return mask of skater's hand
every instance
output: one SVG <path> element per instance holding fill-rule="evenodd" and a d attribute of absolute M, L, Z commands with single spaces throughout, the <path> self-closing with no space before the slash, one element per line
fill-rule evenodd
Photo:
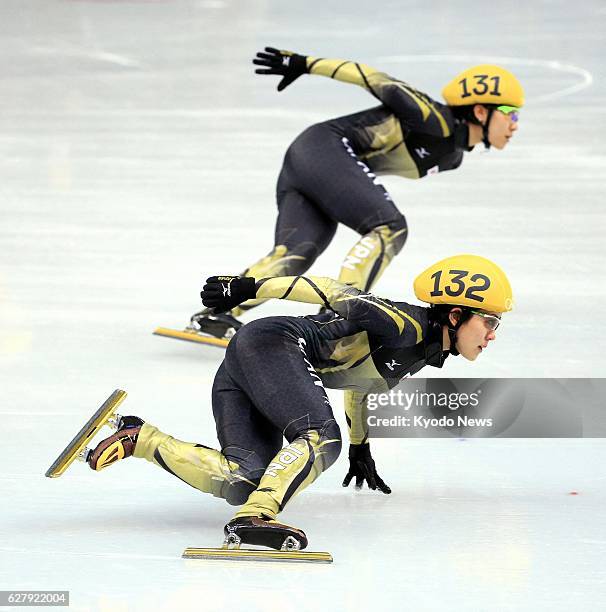
<path fill-rule="evenodd" d="M 256 296 L 256 292 L 255 279 L 251 277 L 227 276 L 214 276 L 208 278 L 200 294 L 203 304 L 207 307 L 214 308 L 215 313 L 219 313 L 228 311 L 245 301 Z"/>
<path fill-rule="evenodd" d="M 380 477 L 377 473 L 375 463 L 371 455 L 369 442 L 365 444 L 350 444 L 349 451 L 349 457 L 350 465 L 349 470 L 343 482 L 344 487 L 348 486 L 353 477 L 356 477 L 355 486 L 359 491 L 362 487 L 365 480 L 371 490 L 378 490 L 386 494 L 391 494 L 391 489 Z"/>
<path fill-rule="evenodd" d="M 283 77 L 277 87 L 278 92 L 284 89 L 302 75 L 308 72 L 307 66 L 306 57 L 289 51 L 283 51 L 270 47 L 265 47 L 265 52 L 257 52 L 256 58 L 252 59 L 254 64 L 265 68 L 254 70 L 256 74 L 282 75 Z"/>

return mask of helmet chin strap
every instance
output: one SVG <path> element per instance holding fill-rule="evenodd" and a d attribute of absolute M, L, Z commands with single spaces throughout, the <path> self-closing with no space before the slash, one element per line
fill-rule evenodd
<path fill-rule="evenodd" d="M 456 347 L 457 337 L 457 332 L 462 325 L 464 321 L 462 316 L 460 316 L 455 325 L 452 325 L 449 317 L 448 321 L 448 325 L 447 329 L 450 343 L 449 353 L 454 356 L 458 356 L 460 354 Z"/>
<path fill-rule="evenodd" d="M 484 145 L 486 150 L 490 149 L 491 145 L 489 141 L 489 126 L 494 112 L 494 108 L 487 108 L 488 112 L 487 118 L 485 122 L 482 126 L 482 141 Z"/>
<path fill-rule="evenodd" d="M 456 339 L 457 331 L 461 324 L 462 323 L 458 322 L 454 327 L 448 326 L 448 333 L 450 342 L 450 346 L 449 353 L 454 356 L 458 356 L 460 354 L 456 347 Z"/>
<path fill-rule="evenodd" d="M 463 311 L 454 325 L 450 320 L 450 313 L 445 317 L 430 309 L 430 330 L 425 348 L 427 365 L 441 368 L 447 353 L 454 356 L 458 356 L 460 354 L 456 347 L 457 337 L 457 333 L 459 329 L 467 319 L 465 315 L 467 307 L 460 307 Z M 445 325 L 447 330 L 450 344 L 448 349 L 443 348 L 444 343 L 443 332 Z"/>

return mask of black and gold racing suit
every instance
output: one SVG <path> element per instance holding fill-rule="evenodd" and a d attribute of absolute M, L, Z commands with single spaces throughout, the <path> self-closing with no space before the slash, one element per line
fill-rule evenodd
<path fill-rule="evenodd" d="M 376 177 L 383 175 L 397 175 L 412 179 L 460 167 L 468 142 L 468 124 L 456 120 L 449 108 L 403 82 L 363 64 L 339 60 L 307 57 L 309 73 L 361 86 L 381 102 L 380 106 L 313 125 L 296 138 L 287 151 L 277 185 L 278 220 L 276 224 L 274 248 L 267 256 L 245 270 L 242 276 L 262 277 L 304 274 L 331 241 L 340 222 L 362 235 L 342 262 L 339 280 L 365 291 L 373 286 L 392 259 L 403 247 L 408 231 L 405 219 Z M 251 299 L 231 312 L 236 316 L 259 304 Z"/>
<path fill-rule="evenodd" d="M 351 400 L 346 408 L 351 442 L 360 443 L 367 440 L 366 394 L 384 392 L 396 385 L 401 378 L 415 373 L 428 364 L 441 367 L 447 354 L 442 349 L 442 328 L 428 319 L 428 308 L 383 299 L 327 278 L 315 277 L 276 277 L 257 282 L 257 298 L 279 298 L 323 305 L 333 313 L 306 317 L 270 317 L 256 320 L 244 326 L 230 343 L 213 385 L 213 409 L 221 452 L 200 445 L 179 441 L 146 423 L 141 430 L 134 454 L 152 461 L 196 488 L 223 498 L 235 505 L 244 504 L 237 515 L 264 515 L 274 518 L 294 495 L 312 482 L 337 459 L 341 446 L 341 437 L 324 387 L 351 390 Z M 282 449 L 283 437 L 290 443 Z"/>

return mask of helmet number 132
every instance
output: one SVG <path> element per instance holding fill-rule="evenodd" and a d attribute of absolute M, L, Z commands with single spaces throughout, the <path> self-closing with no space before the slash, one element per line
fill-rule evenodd
<path fill-rule="evenodd" d="M 462 279 L 469 276 L 469 271 L 452 269 L 447 272 L 451 275 L 450 284 L 444 285 L 442 289 L 440 287 L 442 274 L 442 270 L 436 271 L 431 277 L 434 281 L 434 287 L 430 295 L 435 297 L 444 295 L 444 293 L 449 296 L 454 297 L 460 296 L 465 292 L 465 298 L 480 302 L 484 302 L 484 298 L 476 293 L 487 290 L 490 286 L 490 279 L 486 276 L 482 274 L 474 274 L 467 279 L 473 283 L 480 283 L 468 287 Z"/>

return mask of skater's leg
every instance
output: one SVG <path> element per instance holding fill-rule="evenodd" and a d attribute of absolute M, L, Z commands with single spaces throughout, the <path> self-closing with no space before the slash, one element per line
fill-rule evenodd
<path fill-rule="evenodd" d="M 270 253 L 243 271 L 240 275 L 258 279 L 274 276 L 285 276 L 302 274 L 309 269 L 316 259 L 327 247 L 335 235 L 337 223 L 328 216 L 309 198 L 293 187 L 291 180 L 292 170 L 288 162 L 288 153 L 277 184 L 278 216 L 275 231 L 274 246 Z M 205 309 L 192 316 L 192 324 L 195 329 L 220 337 L 230 338 L 242 325 L 236 318 L 260 304 L 265 300 L 249 300 L 227 313 L 215 316 L 210 309 Z"/>
<path fill-rule="evenodd" d="M 147 422 L 141 429 L 134 452 L 134 456 L 146 459 L 200 491 L 211 493 L 215 496 L 227 498 L 233 489 L 242 486 L 254 486 L 253 482 L 247 482 L 246 477 L 241 474 L 237 463 L 229 461 L 220 451 L 195 443 L 181 441 L 161 431 Z"/>
<path fill-rule="evenodd" d="M 401 250 L 406 240 L 407 234 L 407 227 L 405 219 L 402 215 L 400 219 L 390 224 L 377 226 L 365 233 L 349 252 L 342 264 L 338 279 L 340 282 L 351 285 L 363 291 L 369 291 L 374 283 L 378 280 L 391 261 Z"/>
<path fill-rule="evenodd" d="M 267 465 L 283 443 L 282 431 L 257 410 L 250 398 L 228 373 L 224 362 L 215 378 L 212 394 L 213 413 L 216 425 L 217 436 L 221 446 L 221 452 L 230 462 L 239 466 L 239 472 L 246 477 L 246 482 L 231 487 L 231 492 L 227 498 L 231 505 L 242 505 L 250 494 L 258 485 Z"/>
<path fill-rule="evenodd" d="M 408 231 L 405 218 L 394 204 L 390 196 L 366 163 L 357 156 L 347 138 L 337 135 L 324 125 L 317 125 L 304 132 L 292 148 L 290 164 L 294 168 L 292 182 L 330 218 L 344 224 L 359 233 L 361 237 L 346 256 L 338 279 L 363 291 L 369 290 L 396 254 L 400 252 L 406 240 Z"/>
<path fill-rule="evenodd" d="M 134 452 L 135 457 L 145 458 L 199 490 L 224 498 L 232 505 L 241 505 L 257 486 L 268 462 L 282 443 L 282 433 L 258 413 L 246 395 L 233 382 L 222 364 L 217 373 L 213 387 L 213 409 L 222 452 L 199 444 L 181 441 L 146 423 L 141 429 Z"/>
<path fill-rule="evenodd" d="M 305 339 L 297 336 L 296 327 L 289 331 L 275 328 L 282 318 L 268 318 L 251 322 L 238 333 L 228 348 L 226 365 L 231 375 L 251 399 L 261 414 L 281 431 L 289 444 L 271 458 L 258 486 L 235 516 L 263 516 L 275 518 L 291 498 L 310 484 L 337 459 L 341 448 L 341 436 L 326 393 L 318 376 L 307 358 Z M 281 381 L 287 381 L 288 392 Z"/>
<path fill-rule="evenodd" d="M 132 456 L 146 459 L 195 488 L 225 499 L 232 505 L 241 505 L 256 488 L 268 462 L 282 444 L 282 433 L 259 413 L 243 391 L 237 388 L 222 364 L 217 373 L 213 389 L 213 409 L 222 452 L 197 443 L 186 442 L 176 439 L 137 417 L 131 416 L 122 417 L 116 433 L 101 441 L 87 456 L 87 461 L 92 469 L 99 471 L 121 459 Z"/>
<path fill-rule="evenodd" d="M 251 493 L 246 502 L 235 515 L 237 516 L 262 516 L 274 519 L 292 497 L 314 482 L 320 474 L 331 466 L 339 455 L 341 444 L 341 438 L 338 426 L 333 418 L 319 426 L 300 423 L 301 427 L 290 444 L 280 450 L 270 462 L 255 491 Z"/>
<path fill-rule="evenodd" d="M 258 279 L 274 276 L 283 276 L 300 275 L 307 271 L 332 240 L 338 224 L 318 208 L 315 203 L 298 191 L 289 186 L 288 181 L 284 178 L 288 173 L 283 170 L 278 186 L 277 196 L 278 202 L 278 215 L 275 232 L 275 246 L 269 254 L 245 270 L 241 275 Z M 260 304 L 264 300 L 249 300 L 231 311 L 233 316 L 238 316 Z"/>

